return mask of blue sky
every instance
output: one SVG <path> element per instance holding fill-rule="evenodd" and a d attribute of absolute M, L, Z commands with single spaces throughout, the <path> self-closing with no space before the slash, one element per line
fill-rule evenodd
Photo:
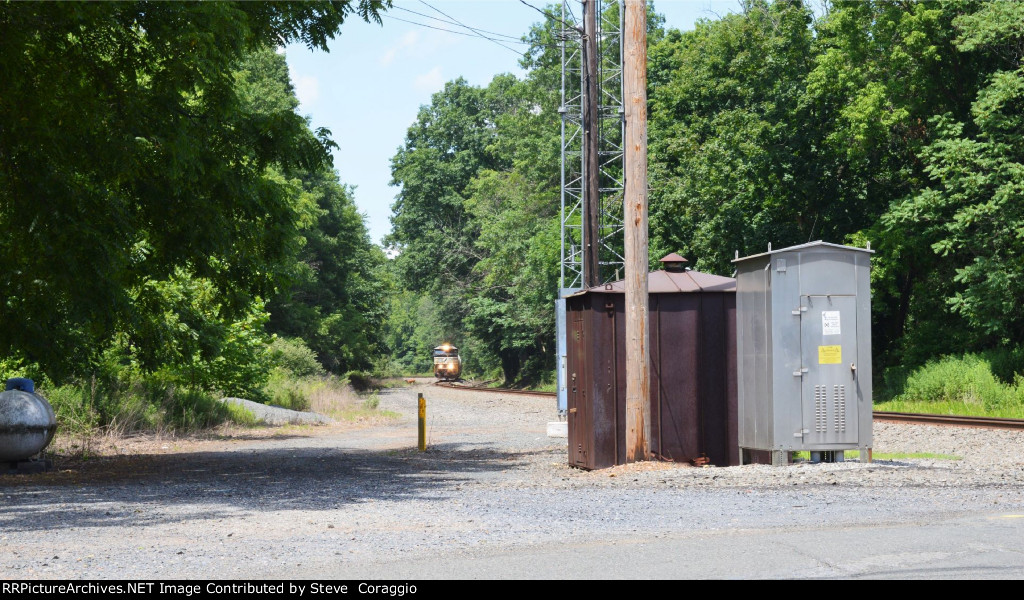
<path fill-rule="evenodd" d="M 390 159 L 403 143 L 406 130 L 415 121 L 420 105 L 429 104 L 431 95 L 443 88 L 444 83 L 462 76 L 473 85 L 486 85 L 496 74 L 509 72 L 522 76 L 517 52 L 472 34 L 467 30 L 422 15 L 448 20 L 444 15 L 471 27 L 518 38 L 544 16 L 517 0 L 394 0 L 394 7 L 383 19 L 383 26 L 365 23 L 354 17 L 342 27 L 341 34 L 330 43 L 330 52 L 311 51 L 298 44 L 284 49 L 303 115 L 311 117 L 313 127 L 328 127 L 340 149 L 334 151 L 335 166 L 343 183 L 356 186 L 355 201 L 366 217 L 371 237 L 375 243 L 390 231 L 391 206 L 398 189 L 390 185 Z M 699 18 L 713 18 L 739 9 L 739 0 L 655 0 L 655 10 L 666 17 L 666 26 L 688 31 Z M 464 35 L 404 22 L 399 19 L 470 34 Z M 520 52 L 526 46 L 510 41 L 505 45 Z M 527 0 L 533 6 L 543 7 L 547 2 Z"/>

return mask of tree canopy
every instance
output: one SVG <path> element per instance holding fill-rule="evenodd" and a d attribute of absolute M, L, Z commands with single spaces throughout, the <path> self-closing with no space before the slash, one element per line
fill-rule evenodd
<path fill-rule="evenodd" d="M 184 304 L 207 297 L 205 314 L 227 323 L 254 318 L 253 327 L 263 330 L 257 314 L 291 268 L 304 237 L 299 233 L 317 218 L 319 208 L 298 174 L 329 172 L 331 142 L 327 130 L 312 131 L 295 110 L 297 106 L 283 59 L 274 55 L 276 46 L 297 41 L 322 50 L 350 15 L 373 21 L 389 3 L 375 0 L 294 3 L 207 2 L 197 3 L 4 3 L 0 16 L 0 65 L 5 87 L 0 93 L 0 226 L 9 233 L 0 243 L 0 281 L 5 293 L 0 306 L 0 355 L 19 356 L 57 378 L 90 371 L 111 341 L 151 368 L 168 358 L 171 337 L 205 338 L 186 323 Z M 221 350 L 210 347 L 199 353 L 211 361 Z M 180 284 L 190 291 L 170 291 Z"/>

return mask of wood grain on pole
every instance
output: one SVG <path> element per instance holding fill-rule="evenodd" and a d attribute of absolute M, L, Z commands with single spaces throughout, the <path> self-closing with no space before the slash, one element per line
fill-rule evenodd
<path fill-rule="evenodd" d="M 584 249 L 583 264 L 583 287 L 593 287 L 601 284 L 600 265 L 600 178 L 599 146 L 600 124 L 598 110 L 600 99 L 598 86 L 597 2 L 593 0 L 583 0 L 584 24 L 583 56 L 584 68 L 584 87 L 582 96 L 583 122 L 583 173 L 584 177 L 583 210 L 583 239 Z"/>
<path fill-rule="evenodd" d="M 648 298 L 648 234 L 646 74 L 647 53 L 646 34 L 646 2 L 642 0 L 626 0 L 623 27 L 623 96 L 625 127 L 625 191 L 624 196 L 625 236 L 626 376 L 626 461 L 630 462 L 649 459 L 650 421 Z"/>

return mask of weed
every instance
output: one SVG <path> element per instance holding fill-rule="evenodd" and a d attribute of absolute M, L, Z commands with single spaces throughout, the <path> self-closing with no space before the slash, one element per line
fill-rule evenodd
<path fill-rule="evenodd" d="M 977 354 L 968 354 L 961 356 L 949 356 L 930 362 L 909 373 L 898 371 L 887 372 L 883 392 L 893 394 L 892 399 L 878 403 L 875 408 L 883 411 L 910 412 L 1015 418 L 1024 418 L 1024 378 L 1016 374 L 1012 383 L 1007 383 L 995 375 L 995 370 L 1001 370 L 1006 374 L 1010 369 L 1004 365 L 1012 361 L 1007 358 L 990 353 L 985 355 Z M 992 361 L 997 359 L 1003 362 L 998 369 L 993 368 Z"/>

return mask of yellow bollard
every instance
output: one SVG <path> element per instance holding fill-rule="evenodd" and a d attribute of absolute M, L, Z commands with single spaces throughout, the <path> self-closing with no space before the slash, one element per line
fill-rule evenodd
<path fill-rule="evenodd" d="M 418 393 L 418 449 L 422 452 L 426 450 L 426 401 L 424 398 L 422 393 Z"/>

